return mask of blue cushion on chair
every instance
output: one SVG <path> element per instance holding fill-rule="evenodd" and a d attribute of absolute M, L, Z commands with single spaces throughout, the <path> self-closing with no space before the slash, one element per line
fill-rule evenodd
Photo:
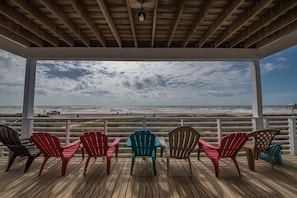
<path fill-rule="evenodd" d="M 270 146 L 270 151 L 272 159 L 276 160 L 275 161 L 275 164 L 283 164 L 281 156 L 281 152 L 282 146 L 278 144 L 275 144 Z M 268 153 L 264 152 L 261 152 L 260 155 L 260 157 L 264 158 L 265 160 L 266 161 L 270 163 L 270 161 Z"/>

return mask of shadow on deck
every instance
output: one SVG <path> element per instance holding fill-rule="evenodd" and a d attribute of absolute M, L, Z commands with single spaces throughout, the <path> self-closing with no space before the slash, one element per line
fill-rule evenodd
<path fill-rule="evenodd" d="M 247 163 L 246 157 L 238 157 L 239 166 L 243 177 L 240 178 L 232 161 L 228 159 L 224 159 L 220 161 L 220 179 L 215 177 L 214 168 L 211 162 L 208 158 L 204 157 L 199 162 L 196 158 L 192 158 L 193 176 L 190 176 L 189 169 L 187 161 L 171 159 L 171 168 L 172 176 L 167 176 L 166 165 L 166 158 L 157 158 L 157 176 L 153 176 L 151 159 L 137 159 L 134 169 L 134 176 L 130 176 L 130 172 L 131 158 L 112 158 L 110 175 L 106 175 L 106 166 L 104 158 L 97 158 L 96 161 L 91 160 L 87 171 L 87 175 L 83 177 L 83 172 L 85 161 L 78 157 L 71 158 L 67 168 L 66 176 L 61 177 L 61 163 L 60 159 L 50 159 L 47 164 L 41 176 L 38 176 L 43 157 L 40 157 L 36 159 L 27 173 L 23 173 L 25 163 L 25 159 L 17 159 L 11 168 L 9 172 L 5 172 L 7 161 L 7 157 L 0 158 L 0 197 L 130 197 L 229 197 L 297 197 L 297 156 L 287 155 L 283 155 L 283 165 L 275 165 L 275 170 L 273 171 L 270 165 L 262 160 L 256 161 L 256 172 L 249 171 Z"/>

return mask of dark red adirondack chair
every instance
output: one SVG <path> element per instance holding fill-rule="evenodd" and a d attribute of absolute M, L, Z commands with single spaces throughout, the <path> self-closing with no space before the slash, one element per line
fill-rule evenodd
<path fill-rule="evenodd" d="M 81 142 L 79 141 L 81 140 L 77 140 L 67 145 L 61 144 L 59 138 L 55 136 L 48 133 L 40 132 L 38 133 L 33 133 L 31 138 L 35 145 L 40 149 L 44 156 L 44 160 L 40 170 L 39 175 L 40 176 L 43 169 L 46 163 L 50 157 L 61 157 L 62 161 L 62 174 L 60 175 L 64 176 L 66 172 L 66 168 L 69 161 L 77 151 L 80 147 Z"/>
<path fill-rule="evenodd" d="M 110 164 L 111 160 L 114 150 L 117 158 L 118 154 L 118 150 L 120 139 L 121 138 L 115 138 L 115 140 L 111 143 L 113 144 L 108 144 L 108 136 L 100 132 L 87 132 L 89 133 L 84 133 L 80 138 L 81 141 L 88 154 L 88 157 L 86 162 L 84 171 L 84 175 L 86 175 L 86 171 L 91 157 L 98 157 L 102 156 L 106 157 L 107 173 L 108 175 L 110 172 Z"/>
<path fill-rule="evenodd" d="M 239 176 L 241 176 L 240 171 L 238 164 L 236 160 L 236 156 L 239 151 L 243 146 L 247 140 L 247 134 L 243 133 L 232 133 L 222 138 L 221 142 L 219 146 L 213 146 L 201 139 L 199 139 L 198 144 L 199 145 L 198 152 L 198 160 L 200 159 L 200 155 L 201 149 L 203 150 L 210 159 L 215 167 L 216 177 L 219 177 L 219 159 L 228 157 L 232 159 L 236 166 Z"/>

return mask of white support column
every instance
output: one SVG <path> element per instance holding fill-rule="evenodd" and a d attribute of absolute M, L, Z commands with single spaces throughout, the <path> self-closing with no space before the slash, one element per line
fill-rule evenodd
<path fill-rule="evenodd" d="M 23 111 L 22 125 L 21 136 L 22 138 L 26 138 L 30 137 L 33 131 L 33 120 L 31 119 L 34 115 L 34 100 L 35 86 L 36 66 L 36 60 L 32 59 L 27 59 L 26 64 L 25 80 L 24 87 Z"/>
<path fill-rule="evenodd" d="M 260 71 L 260 65 L 259 60 L 255 60 L 251 62 L 250 70 L 251 68 L 251 84 L 252 100 L 253 120 L 253 130 L 263 129 L 263 114 L 262 95 Z"/>

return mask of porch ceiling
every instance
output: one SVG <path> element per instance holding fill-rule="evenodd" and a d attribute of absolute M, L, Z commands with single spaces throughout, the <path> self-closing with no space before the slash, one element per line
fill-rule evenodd
<path fill-rule="evenodd" d="M 30 0 L 0 0 L 0 48 L 24 57 L 31 57 L 39 59 L 118 59 L 214 59 L 246 59 L 261 58 L 297 44 L 297 0 L 292 0 L 186 0 L 144 0 L 143 7 L 147 15 L 146 19 L 142 22 L 138 21 L 136 14 L 141 8 L 140 0 Z"/>

